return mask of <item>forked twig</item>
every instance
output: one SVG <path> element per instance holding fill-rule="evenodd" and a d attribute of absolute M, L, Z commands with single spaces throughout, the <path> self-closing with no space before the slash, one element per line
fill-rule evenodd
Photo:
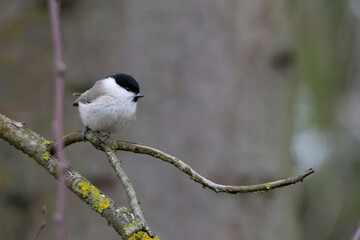
<path fill-rule="evenodd" d="M 136 153 L 149 155 L 162 160 L 173 165 L 189 176 L 191 179 L 216 192 L 221 192 L 234 194 L 241 193 L 247 193 L 261 191 L 267 191 L 278 188 L 301 182 L 308 176 L 314 173 L 314 169 L 310 169 L 304 173 L 299 175 L 290 177 L 275 181 L 252 185 L 235 186 L 218 184 L 213 182 L 199 174 L 188 165 L 176 157 L 172 156 L 157 149 L 147 146 L 135 143 L 117 140 L 107 139 L 106 144 L 118 150 L 127 151 Z M 64 145 L 65 147 L 74 143 L 82 142 L 82 140 L 80 132 L 74 132 L 67 135 L 63 138 Z M 90 141 L 96 148 L 101 149 L 101 145 L 103 142 L 99 140 L 101 138 L 101 134 L 91 131 L 86 136 L 86 140 Z M 49 145 L 49 151 L 54 151 L 53 143 Z"/>
<path fill-rule="evenodd" d="M 149 233 L 150 237 L 151 236 L 153 235 L 144 217 L 138 200 L 134 189 L 125 171 L 122 166 L 121 162 L 116 155 L 116 154 L 115 150 L 111 148 L 107 145 L 103 145 L 103 150 L 105 153 L 111 165 L 115 171 L 122 184 L 124 188 L 129 201 L 129 203 L 131 210 L 134 215 L 135 219 L 138 223 L 139 224 L 143 226 L 145 231 Z"/>

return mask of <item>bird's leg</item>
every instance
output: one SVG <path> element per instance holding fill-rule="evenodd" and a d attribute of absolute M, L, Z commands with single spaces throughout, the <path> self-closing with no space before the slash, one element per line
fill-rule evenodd
<path fill-rule="evenodd" d="M 110 138 L 110 132 L 105 133 L 101 131 L 96 131 L 105 137 L 103 138 L 102 139 L 98 137 L 99 140 L 104 144 L 105 144 L 105 140 L 109 138 Z"/>
<path fill-rule="evenodd" d="M 110 132 L 104 134 L 104 137 L 103 141 L 104 141 L 109 138 L 110 138 Z"/>
<path fill-rule="evenodd" d="M 81 136 L 83 141 L 85 141 L 85 134 L 86 134 L 88 130 L 92 130 L 87 126 L 85 126 L 82 131 Z"/>

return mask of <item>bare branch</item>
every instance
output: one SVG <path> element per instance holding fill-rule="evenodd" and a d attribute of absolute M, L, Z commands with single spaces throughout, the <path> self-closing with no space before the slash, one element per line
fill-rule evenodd
<path fill-rule="evenodd" d="M 94 186 L 90 181 L 85 178 L 77 171 L 68 166 L 65 170 L 65 183 L 68 189 L 74 193 L 83 201 L 90 206 L 95 211 L 105 218 L 109 224 L 115 229 L 124 240 L 135 239 L 135 236 L 142 236 L 146 239 L 160 239 L 157 237 L 151 238 L 143 231 L 143 227 L 137 223 L 130 212 L 126 208 L 115 203 L 111 198 L 107 196 Z M 55 178 L 57 178 L 57 168 L 58 160 L 46 149 L 50 142 L 35 132 L 25 127 L 23 123 L 17 122 L 8 118 L 1 114 L 0 115 L 0 138 L 1 138 L 26 154 L 33 159 L 46 170 Z"/>
<path fill-rule="evenodd" d="M 54 51 L 55 75 L 55 103 L 53 123 L 53 132 L 56 140 L 56 149 L 57 157 L 59 161 L 58 168 L 58 175 L 59 183 L 58 181 L 57 204 L 57 212 L 55 217 L 57 224 L 58 239 L 62 240 L 66 240 L 66 236 L 65 211 L 66 202 L 65 181 L 65 170 L 66 166 L 65 157 L 63 149 L 64 147 L 61 138 L 63 134 L 63 105 L 64 85 L 64 81 L 65 65 L 63 61 L 60 28 L 59 8 L 59 4 L 57 0 L 48 0 L 50 18 Z"/>
<path fill-rule="evenodd" d="M 38 240 L 41 232 L 46 226 L 46 221 L 44 220 L 39 227 L 37 233 L 35 237 L 35 240 Z"/>
<path fill-rule="evenodd" d="M 122 166 L 121 162 L 116 155 L 116 154 L 115 150 L 111 148 L 107 145 L 102 145 L 104 151 L 111 165 L 115 171 L 123 186 L 126 192 L 126 194 L 128 198 L 130 207 L 133 213 L 138 224 L 144 226 L 144 230 L 145 230 L 150 234 L 148 235 L 152 235 L 150 228 L 147 224 L 147 223 L 143 215 L 141 208 L 137 199 L 135 191 L 127 175 Z"/>
<path fill-rule="evenodd" d="M 301 182 L 308 176 L 314 173 L 314 169 L 310 169 L 303 174 L 271 182 L 253 185 L 238 186 L 224 185 L 215 183 L 202 176 L 191 168 L 191 167 L 176 157 L 170 155 L 154 148 L 147 146 L 129 142 L 117 140 L 107 139 L 106 144 L 113 147 L 118 150 L 127 151 L 136 153 L 149 155 L 162 160 L 171 164 L 190 176 L 191 179 L 216 192 L 222 192 L 234 194 L 241 193 L 247 193 L 261 191 L 267 191 L 278 188 Z M 102 140 L 100 142 L 101 136 L 97 132 L 90 131 L 86 136 L 86 140 L 90 141 L 96 148 L 101 149 Z M 80 132 L 74 132 L 65 136 L 63 139 L 65 147 L 73 143 L 82 142 L 81 136 Z M 54 151 L 53 145 L 49 146 L 50 151 Z"/>
<path fill-rule="evenodd" d="M 222 192 L 235 194 L 238 193 L 247 193 L 259 191 L 266 191 L 285 186 L 297 183 L 298 182 L 303 181 L 303 179 L 314 172 L 314 170 L 310 169 L 303 174 L 296 176 L 291 177 L 280 180 L 260 184 L 252 185 L 239 186 L 223 185 L 215 183 L 202 176 L 191 168 L 191 167 L 176 157 L 170 155 L 154 148 L 146 146 L 128 142 L 122 141 L 116 141 L 117 149 L 120 150 L 149 155 L 160 159 L 173 165 L 185 173 L 190 176 L 191 179 L 216 192 Z"/>
<path fill-rule="evenodd" d="M 41 232 L 46 226 L 46 221 L 45 216 L 46 210 L 46 206 L 44 205 L 42 209 L 42 222 L 38 229 L 37 234 L 36 232 L 35 240 L 38 240 L 39 237 Z"/>

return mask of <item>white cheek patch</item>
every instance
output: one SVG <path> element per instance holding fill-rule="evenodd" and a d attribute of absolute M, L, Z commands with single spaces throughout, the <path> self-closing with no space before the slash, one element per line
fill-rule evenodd
<path fill-rule="evenodd" d="M 113 78 L 110 77 L 103 80 L 103 86 L 106 91 L 110 96 L 115 98 L 121 101 L 128 100 L 132 100 L 135 95 L 135 94 L 129 91 L 128 91 L 117 84 Z"/>

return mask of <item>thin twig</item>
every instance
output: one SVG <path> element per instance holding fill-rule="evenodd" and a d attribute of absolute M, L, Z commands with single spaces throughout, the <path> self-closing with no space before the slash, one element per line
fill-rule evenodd
<path fill-rule="evenodd" d="M 103 150 L 105 153 L 111 165 L 115 171 L 122 184 L 124 188 L 129 201 L 129 203 L 131 210 L 135 217 L 135 219 L 139 224 L 143 226 L 145 231 L 146 230 L 149 234 L 151 237 L 152 235 L 150 228 L 147 223 L 145 219 L 138 201 L 136 195 L 135 191 L 125 171 L 122 166 L 121 162 L 116 155 L 116 152 L 107 145 L 103 145 Z"/>
<path fill-rule="evenodd" d="M 222 192 L 235 194 L 238 193 L 247 193 L 259 191 L 266 191 L 277 188 L 282 187 L 289 185 L 294 184 L 301 181 L 306 177 L 315 172 L 313 169 L 310 169 L 303 174 L 296 176 L 294 176 L 280 180 L 260 184 L 252 185 L 239 186 L 225 185 L 218 184 L 213 182 L 199 174 L 188 165 L 176 157 L 170 155 L 154 148 L 146 146 L 128 142 L 122 141 L 117 141 L 117 150 L 129 151 L 142 154 L 150 155 L 156 158 L 160 159 L 173 165 L 185 173 L 190 176 L 191 179 L 216 192 Z"/>
<path fill-rule="evenodd" d="M 118 150 L 127 151 L 136 153 L 149 155 L 162 160 L 171 164 L 190 176 L 191 179 L 216 192 L 222 192 L 234 194 L 239 193 L 247 193 L 261 191 L 268 191 L 274 189 L 301 182 L 308 176 L 314 173 L 314 169 L 310 169 L 303 174 L 275 181 L 260 184 L 239 186 L 223 185 L 215 183 L 202 176 L 191 168 L 191 167 L 176 157 L 172 156 L 157 149 L 147 146 L 129 142 L 117 140 L 107 139 L 105 144 L 112 146 Z M 74 132 L 64 136 L 63 140 L 65 147 L 74 143 L 82 142 L 82 140 L 80 132 Z M 102 136 L 96 132 L 90 131 L 86 136 L 86 140 L 90 141 L 95 147 L 100 149 L 102 142 L 98 140 Z M 53 143 L 49 145 L 49 151 L 54 151 L 54 145 Z"/>
<path fill-rule="evenodd" d="M 53 132 L 56 140 L 56 150 L 58 161 L 58 175 L 59 183 L 58 181 L 57 204 L 57 209 L 55 217 L 57 224 L 58 240 L 66 240 L 66 232 L 65 215 L 66 195 L 65 188 L 65 171 L 66 167 L 64 151 L 63 150 L 64 146 L 62 141 L 60 141 L 63 134 L 63 105 L 64 85 L 64 81 L 65 65 L 63 61 L 60 28 L 59 9 L 59 5 L 57 0 L 48 0 L 50 18 L 54 51 L 55 75 L 55 104 L 53 124 Z"/>
<path fill-rule="evenodd" d="M 38 240 L 39 237 L 41 232 L 45 227 L 46 225 L 46 221 L 43 221 L 39 227 L 36 235 L 35 240 Z"/>
<path fill-rule="evenodd" d="M 44 205 L 42 209 L 42 222 L 38 229 L 37 233 L 35 237 L 35 240 L 38 240 L 39 237 L 41 232 L 45 227 L 47 222 L 46 223 L 45 216 L 46 210 L 46 206 Z"/>

